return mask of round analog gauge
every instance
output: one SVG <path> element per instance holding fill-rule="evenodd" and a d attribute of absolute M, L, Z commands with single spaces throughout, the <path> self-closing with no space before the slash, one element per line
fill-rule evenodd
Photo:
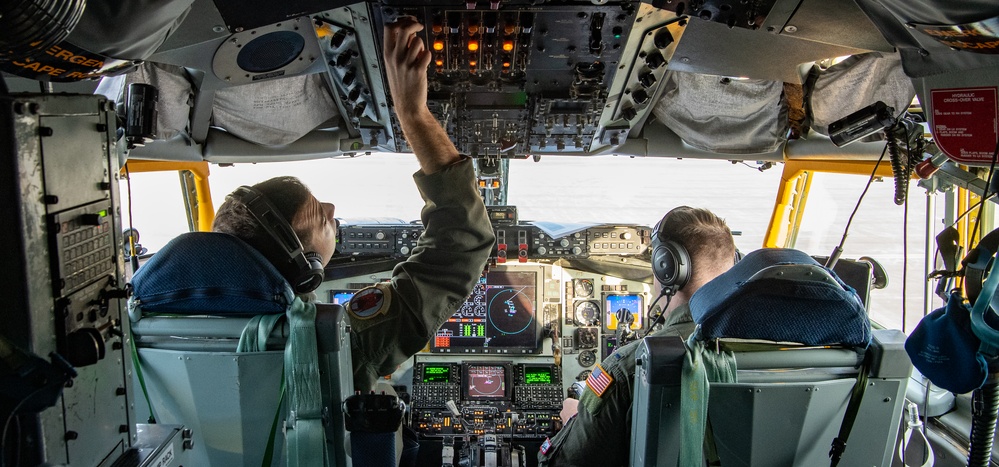
<path fill-rule="evenodd" d="M 584 381 L 588 378 L 591 373 L 591 370 L 584 370 L 578 374 L 576 378 L 576 381 Z"/>
<path fill-rule="evenodd" d="M 588 279 L 579 279 L 574 281 L 574 286 L 573 286 L 575 297 L 588 297 L 592 296 L 593 292 L 593 284 L 592 280 Z"/>
<path fill-rule="evenodd" d="M 582 326 L 592 326 L 598 324 L 600 320 L 600 312 L 599 305 L 593 301 L 583 301 L 576 304 L 574 316 L 576 324 Z"/>
<path fill-rule="evenodd" d="M 578 357 L 578 363 L 583 367 L 590 367 L 596 363 L 596 357 L 593 351 L 588 350 L 580 353 Z"/>

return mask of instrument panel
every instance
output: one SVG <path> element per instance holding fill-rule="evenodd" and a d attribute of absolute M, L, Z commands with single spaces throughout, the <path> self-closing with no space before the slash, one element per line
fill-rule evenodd
<path fill-rule="evenodd" d="M 622 278 L 608 272 L 595 272 L 587 266 L 573 264 L 571 258 L 585 258 L 584 263 L 621 256 L 593 254 L 588 246 L 604 234 L 634 235 L 633 239 L 647 239 L 649 228 L 642 226 L 612 226 L 579 231 L 580 254 L 561 257 L 550 254 L 541 255 L 529 247 L 527 260 L 500 259 L 498 247 L 469 297 L 442 326 L 428 346 L 391 375 L 391 381 L 410 406 L 410 417 L 406 422 L 420 437 L 419 465 L 439 465 L 454 456 L 484 456 L 489 452 L 517 452 L 520 448 L 530 460 L 543 441 L 563 426 L 559 413 L 573 383 L 583 381 L 625 333 L 643 333 L 648 325 L 646 308 L 653 297 L 652 283 Z M 359 289 L 391 278 L 391 266 L 375 272 L 348 276 L 332 274 L 318 292 L 330 301 L 343 304 Z M 383 232 L 387 235 L 377 240 L 389 245 L 400 245 L 390 237 L 414 225 L 368 227 L 344 225 L 340 235 Z M 531 225 L 496 224 L 496 231 L 525 232 L 529 242 L 542 239 L 540 229 Z M 398 250 L 387 253 L 400 262 L 404 257 Z M 356 262 L 363 262 L 366 255 L 353 255 Z M 484 465 L 466 460 L 454 460 L 472 465 Z M 641 242 L 643 252 L 648 242 Z"/>
<path fill-rule="evenodd" d="M 557 237 L 544 223 L 520 222 L 512 225 L 494 224 L 494 231 L 497 241 L 491 256 L 498 263 L 571 258 L 585 258 L 595 255 L 640 255 L 646 252 L 650 241 L 651 229 L 645 226 L 621 224 L 597 225 Z M 349 218 L 341 221 L 333 264 L 345 258 L 406 257 L 412 253 L 423 230 L 423 225 L 403 222 L 378 224 L 353 223 Z"/>
<path fill-rule="evenodd" d="M 557 153 L 585 153 L 600 145 L 600 137 L 606 130 L 600 118 L 609 99 L 608 86 L 614 79 L 636 17 L 636 4 L 600 5 L 546 5 L 544 9 L 508 2 L 498 9 L 499 1 L 489 4 L 436 2 L 425 7 L 399 3 L 370 9 L 376 24 L 390 22 L 403 15 L 416 17 L 427 26 L 421 34 L 433 54 L 428 73 L 430 109 L 445 126 L 460 151 L 473 157 L 497 157 L 504 154 Z M 395 134 L 401 135 L 397 121 L 393 121 Z"/>

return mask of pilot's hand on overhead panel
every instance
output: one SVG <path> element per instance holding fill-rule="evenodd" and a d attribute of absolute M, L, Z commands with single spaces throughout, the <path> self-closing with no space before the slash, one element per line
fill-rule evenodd
<path fill-rule="evenodd" d="M 396 113 L 401 115 L 412 115 L 418 112 L 427 110 L 427 68 L 431 60 L 431 53 L 418 33 L 424 29 L 423 25 L 417 22 L 415 18 L 407 16 L 398 19 L 395 23 L 387 24 L 384 31 L 384 59 L 388 81 Z"/>
<path fill-rule="evenodd" d="M 563 407 L 560 412 L 560 416 L 563 423 L 568 421 L 569 419 L 577 414 L 579 401 L 578 399 L 565 399 L 563 402 Z"/>

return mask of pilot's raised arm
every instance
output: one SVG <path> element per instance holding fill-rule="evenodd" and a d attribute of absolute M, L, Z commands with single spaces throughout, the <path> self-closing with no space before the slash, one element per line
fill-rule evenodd
<path fill-rule="evenodd" d="M 354 295 L 348 309 L 352 327 L 352 346 L 355 390 L 366 391 L 370 389 L 378 377 L 392 373 L 397 366 L 426 346 L 437 330 L 466 298 L 479 278 L 494 243 L 494 235 L 477 188 L 471 160 L 460 155 L 427 106 L 427 67 L 431 57 L 418 33 L 424 26 L 407 17 L 386 26 L 384 36 L 384 61 L 395 110 L 408 143 L 419 161 L 421 170 L 413 176 L 425 203 L 421 216 L 425 230 L 411 256 L 394 269 L 391 281 L 363 289 Z"/>

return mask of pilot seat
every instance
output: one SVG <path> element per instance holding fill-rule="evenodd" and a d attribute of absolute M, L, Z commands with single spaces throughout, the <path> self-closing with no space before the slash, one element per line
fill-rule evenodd
<path fill-rule="evenodd" d="M 647 337 L 637 353 L 632 429 L 634 440 L 630 452 L 631 466 L 805 466 L 838 465 L 829 458 L 833 449 L 842 456 L 838 463 L 844 466 L 890 466 L 897 437 L 911 364 L 903 348 L 905 336 L 899 330 L 871 330 L 866 310 L 856 293 L 831 272 L 804 253 L 793 249 L 760 249 L 749 254 L 727 272 L 697 290 L 689 304 L 697 329 L 686 343 L 675 337 Z"/>
<path fill-rule="evenodd" d="M 344 310 L 338 305 L 308 305 L 297 299 L 288 283 L 259 252 L 235 237 L 220 233 L 192 232 L 175 238 L 138 270 L 132 281 L 134 293 L 129 301 L 138 380 L 146 391 L 151 413 L 158 423 L 181 424 L 192 431 L 191 457 L 194 465 L 216 466 L 305 465 L 348 466 L 342 402 L 353 393 L 349 333 Z"/>

